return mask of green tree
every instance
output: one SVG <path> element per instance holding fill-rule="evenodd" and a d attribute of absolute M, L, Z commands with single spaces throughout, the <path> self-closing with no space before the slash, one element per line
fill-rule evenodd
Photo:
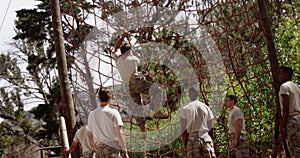
<path fill-rule="evenodd" d="M 300 39 L 299 41 L 300 35 L 299 31 L 300 26 L 299 22 L 300 22 L 299 14 L 300 8 L 300 3 L 297 1 L 290 1 L 290 3 L 282 3 L 280 12 L 284 15 L 280 17 L 279 16 L 279 21 L 278 26 L 275 30 L 275 38 L 278 55 L 280 64 L 284 66 L 289 66 L 293 68 L 295 72 L 294 71 L 295 74 L 293 78 L 293 80 L 299 84 L 300 84 L 300 70 L 299 65 L 300 55 L 299 57 L 300 51 Z"/>
<path fill-rule="evenodd" d="M 8 55 L 0 54 L 0 66 L 3 70 L 0 79 L 2 84 L 4 83 L 9 86 L 0 87 L 0 118 L 4 119 L 0 124 L 0 131 L 1 135 L 0 140 L 0 154 L 9 157 L 32 157 L 36 152 L 37 148 L 40 144 L 41 139 L 36 139 L 36 134 L 44 129 L 40 126 L 42 126 L 43 122 L 42 120 L 37 120 L 33 118 L 33 115 L 27 114 L 24 110 L 24 104 L 21 97 L 27 93 L 18 84 L 24 83 L 24 79 L 19 68 L 16 64 L 17 59 L 11 59 Z"/>

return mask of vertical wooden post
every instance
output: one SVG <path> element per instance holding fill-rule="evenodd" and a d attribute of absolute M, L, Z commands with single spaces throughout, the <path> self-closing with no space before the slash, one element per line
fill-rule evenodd
<path fill-rule="evenodd" d="M 260 20 L 263 27 L 263 31 L 264 35 L 267 40 L 267 45 L 269 61 L 270 61 L 272 75 L 273 81 L 273 88 L 275 89 L 276 103 L 276 113 L 274 137 L 275 145 L 273 149 L 272 157 L 276 158 L 278 154 L 277 152 L 280 146 L 280 139 L 279 134 L 281 115 L 280 113 L 279 96 L 278 97 L 280 85 L 278 77 L 279 69 L 279 65 L 277 55 L 277 51 L 275 45 L 274 38 L 272 32 L 271 22 L 267 11 L 266 4 L 265 0 L 258 0 L 258 4 L 260 16 L 261 18 Z M 285 147 L 286 153 L 287 158 L 290 157 L 287 148 L 286 143 L 284 147 Z"/>
<path fill-rule="evenodd" d="M 52 21 L 54 36 L 55 42 L 55 46 L 57 65 L 58 69 L 61 94 L 63 110 L 64 110 L 62 114 L 64 117 L 66 121 L 66 125 L 68 134 L 68 138 L 69 142 L 72 142 L 73 137 L 75 133 L 75 128 L 76 120 L 74 106 L 72 95 L 70 87 L 70 82 L 68 74 L 66 55 L 65 50 L 63 33 L 62 26 L 61 15 L 59 3 L 59 0 L 51 0 Z M 72 157 L 79 157 L 79 153 L 77 149 L 77 152 L 73 153 L 72 152 Z"/>

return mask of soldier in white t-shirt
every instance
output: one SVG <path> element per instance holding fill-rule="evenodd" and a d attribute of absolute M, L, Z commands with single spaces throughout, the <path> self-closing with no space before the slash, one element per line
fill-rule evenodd
<path fill-rule="evenodd" d="M 228 125 L 230 137 L 228 149 L 228 158 L 248 158 L 249 156 L 249 148 L 248 139 L 246 134 L 245 123 L 244 115 L 240 108 L 236 106 L 237 102 L 236 96 L 232 95 L 227 95 L 226 98 L 225 102 L 225 106 L 230 109 L 230 111 L 228 119 Z"/>
<path fill-rule="evenodd" d="M 137 124 L 140 128 L 142 132 L 146 132 L 146 121 L 148 116 L 153 114 L 153 117 L 163 119 L 168 118 L 168 116 L 159 111 L 166 98 L 165 97 L 164 91 L 162 87 L 147 80 L 145 78 L 142 73 L 138 71 L 138 65 L 140 61 L 137 55 L 132 47 L 129 42 L 124 42 L 125 37 L 129 38 L 129 33 L 125 32 L 118 40 L 115 49 L 115 56 L 116 66 L 119 72 L 122 79 L 123 83 L 129 85 L 129 92 L 132 99 L 138 106 L 142 106 L 143 105 L 141 97 L 141 94 L 149 95 L 151 99 L 149 104 L 145 108 L 141 107 L 132 107 L 133 113 L 136 117 Z M 137 109 L 140 111 L 133 111 Z M 144 139 L 146 135 L 143 135 Z M 143 112 L 146 111 L 146 113 Z M 128 105 L 131 106 L 133 105 Z"/>
<path fill-rule="evenodd" d="M 198 100 L 199 94 L 199 90 L 193 87 L 189 89 L 189 95 L 191 102 L 180 109 L 180 117 L 182 137 L 185 150 L 188 158 L 215 158 L 215 156 L 213 141 L 209 133 L 212 130 L 215 118 L 211 110 L 207 105 L 203 103 Z"/>
<path fill-rule="evenodd" d="M 92 158 L 93 150 L 93 146 L 89 139 L 87 129 L 86 131 L 86 126 L 82 126 L 81 128 L 77 130 L 74 136 L 73 141 L 70 148 L 68 149 L 65 148 L 64 151 L 66 153 L 70 153 L 74 151 L 79 145 L 79 143 L 82 149 L 82 158 Z"/>
<path fill-rule="evenodd" d="M 298 86 L 293 82 L 291 80 L 293 73 L 293 72 L 292 68 L 288 67 L 281 67 L 280 69 L 279 76 L 279 80 L 281 83 L 279 94 L 280 105 L 282 118 L 281 121 L 281 129 L 280 127 L 281 135 L 281 139 L 282 141 L 286 141 L 288 148 L 290 154 L 292 158 L 299 158 L 300 156 L 300 101 L 300 90 Z"/>
<path fill-rule="evenodd" d="M 110 107 L 110 102 L 112 98 L 111 92 L 107 87 L 103 87 L 99 89 L 99 94 L 100 104 L 97 108 L 90 112 L 88 119 L 87 129 L 88 131 L 88 135 L 93 145 L 94 150 L 96 150 L 96 158 L 119 158 L 121 149 L 124 158 L 129 158 L 126 147 L 125 140 L 125 136 L 123 130 L 122 131 L 123 122 L 119 111 Z"/>

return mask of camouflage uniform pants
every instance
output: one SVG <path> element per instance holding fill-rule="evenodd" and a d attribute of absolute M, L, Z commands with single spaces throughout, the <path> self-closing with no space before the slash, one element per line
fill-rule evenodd
<path fill-rule="evenodd" d="M 96 152 L 96 158 L 121 158 L 119 147 L 115 147 L 108 145 L 104 143 L 99 143 L 98 145 L 97 143 Z M 117 144 L 117 142 L 114 142 L 114 144 Z"/>
<path fill-rule="evenodd" d="M 238 139 L 238 144 L 236 148 L 233 148 L 232 143 L 232 142 L 234 138 L 234 134 L 231 134 L 230 137 L 229 145 L 228 150 L 228 158 L 249 158 L 249 148 L 248 139 L 246 134 L 241 134 L 239 140 Z"/>
<path fill-rule="evenodd" d="M 286 139 L 288 147 L 290 153 L 292 158 L 300 158 L 300 114 L 297 115 L 289 116 L 286 127 L 287 129 L 287 139 Z"/>
<path fill-rule="evenodd" d="M 93 152 L 91 151 L 86 151 L 88 152 L 84 152 L 81 157 L 82 158 L 93 158 Z"/>
<path fill-rule="evenodd" d="M 187 145 L 187 158 L 216 158 L 214 150 L 213 141 L 212 143 L 211 139 L 208 141 L 201 138 L 197 135 L 189 135 Z"/>
<path fill-rule="evenodd" d="M 163 94 L 163 90 L 159 88 L 161 87 L 155 86 L 151 86 L 154 84 L 153 83 L 143 78 L 137 78 L 129 82 L 129 89 L 130 95 L 133 100 L 138 106 L 142 106 L 141 99 L 141 94 L 143 94 L 150 95 L 152 99 L 151 100 L 149 109 L 145 109 L 142 107 L 136 108 L 138 107 L 130 107 L 134 110 L 138 110 L 136 111 L 133 112 L 136 114 L 137 125 L 141 127 L 144 127 L 146 122 L 146 113 L 152 110 L 156 111 L 158 110 L 157 107 L 161 105 L 161 104 L 164 100 Z"/>

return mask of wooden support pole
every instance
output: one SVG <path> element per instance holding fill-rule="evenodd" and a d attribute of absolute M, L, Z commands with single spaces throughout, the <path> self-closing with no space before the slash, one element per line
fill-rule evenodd
<path fill-rule="evenodd" d="M 276 109 L 275 107 L 276 113 L 274 133 L 274 140 L 275 144 L 273 148 L 273 150 L 272 157 L 276 158 L 278 154 L 278 150 L 280 146 L 280 139 L 279 134 L 281 115 L 280 113 L 279 96 L 278 97 L 280 85 L 278 76 L 279 70 L 279 65 L 277 55 L 277 51 L 275 46 L 274 37 L 272 33 L 272 27 L 270 19 L 268 14 L 265 0 L 258 0 L 258 7 L 261 19 L 260 20 L 261 23 L 263 28 L 263 32 L 267 42 L 268 55 L 271 67 L 272 76 L 273 80 L 273 88 L 275 89 L 276 103 Z M 286 153 L 286 157 L 289 158 L 289 153 L 287 149 L 286 143 L 283 143 L 286 145 L 284 145 Z"/>
<path fill-rule="evenodd" d="M 63 108 L 62 114 L 66 121 L 66 125 L 67 129 L 68 137 L 69 142 L 72 142 L 74 134 L 75 134 L 75 127 L 76 121 L 74 105 L 71 91 L 70 86 L 70 82 L 68 72 L 66 55 L 65 50 L 63 33 L 62 26 L 61 15 L 59 3 L 59 0 L 51 0 L 52 22 L 54 35 L 55 43 L 56 58 L 58 71 L 59 75 L 60 88 L 61 92 L 61 96 L 62 100 L 61 100 Z M 72 157 L 79 157 L 79 153 L 77 149 L 77 152 L 72 153 Z"/>

